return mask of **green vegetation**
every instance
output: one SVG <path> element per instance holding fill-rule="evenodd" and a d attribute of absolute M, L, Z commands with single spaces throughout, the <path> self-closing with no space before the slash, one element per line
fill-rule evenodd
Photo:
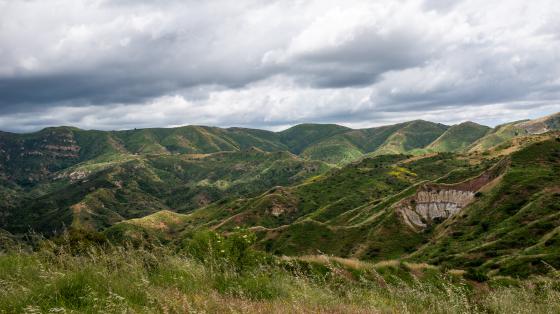
<path fill-rule="evenodd" d="M 415 149 L 423 148 L 427 146 L 443 134 L 448 128 L 448 126 L 420 120 L 411 122 L 391 135 L 373 154 L 390 154 L 405 153 Z"/>
<path fill-rule="evenodd" d="M 450 127 L 425 121 L 414 121 L 382 127 L 354 130 L 342 126 L 305 124 L 280 132 L 235 128 L 226 129 L 198 126 L 106 132 L 60 127 L 29 134 L 0 133 L 0 313 L 89 312 L 272 312 L 279 307 L 296 312 L 407 312 L 448 313 L 555 312 L 560 310 L 559 274 L 560 262 L 560 114 L 538 119 L 511 123 L 492 129 L 469 122 Z"/>
<path fill-rule="evenodd" d="M 491 129 L 488 127 L 471 122 L 466 122 L 452 126 L 444 133 L 427 147 L 428 151 L 445 152 L 450 152 L 461 151 L 465 149 L 473 143 L 488 133 Z"/>
<path fill-rule="evenodd" d="M 539 119 L 508 123 L 498 126 L 486 135 L 475 142 L 470 146 L 470 151 L 477 151 L 481 152 L 497 146 L 515 137 L 534 134 L 538 134 L 553 130 L 558 130 L 560 125 L 560 113 L 556 113 Z"/>
<path fill-rule="evenodd" d="M 136 246 L 113 244 L 99 235 L 78 233 L 66 234 L 52 241 L 35 241 L 36 249 L 0 253 L 0 313 L 154 313 L 210 312 L 217 313 L 262 313 L 283 311 L 313 313 L 406 312 L 420 313 L 547 313 L 560 311 L 559 281 L 554 277 L 534 277 L 526 282 L 504 277 L 477 284 L 454 270 L 445 271 L 433 266 L 392 261 L 374 264 L 325 256 L 310 256 L 299 258 L 277 258 L 250 249 L 253 239 L 250 233 L 240 230 L 226 237 L 207 231 L 195 232 L 171 245 Z"/>
<path fill-rule="evenodd" d="M 236 152 L 224 152 L 199 156 L 195 155 L 148 155 L 144 156 L 124 155 L 113 155 L 112 159 L 106 159 L 102 162 L 87 162 L 69 168 L 60 174 L 58 179 L 50 183 L 37 186 L 27 192 L 21 192 L 11 208 L 6 209 L 10 214 L 6 217 L 5 228 L 13 232 L 27 232 L 30 228 L 47 234 L 64 226 L 62 225 L 94 229 L 102 229 L 124 219 L 137 218 L 162 210 L 172 209 L 176 211 L 185 212 L 227 197 L 256 194 L 278 185 L 287 185 L 299 182 L 311 176 L 324 172 L 328 167 L 320 162 L 303 160 L 287 152 L 268 153 L 253 149 Z"/>
<path fill-rule="evenodd" d="M 530 274 L 548 272 L 550 266 L 560 267 L 560 247 L 554 244 L 560 227 L 559 213 L 560 207 L 560 142 L 555 139 L 534 144 L 511 155 L 511 160 L 508 169 L 495 187 L 481 194 L 477 200 L 465 211 L 437 228 L 433 242 L 414 254 L 414 259 L 456 267 L 475 266 L 486 272 L 499 275 L 526 276 Z"/>

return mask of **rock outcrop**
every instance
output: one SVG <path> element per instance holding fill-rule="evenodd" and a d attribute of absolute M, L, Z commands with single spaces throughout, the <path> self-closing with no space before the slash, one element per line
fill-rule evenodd
<path fill-rule="evenodd" d="M 398 212 L 402 215 L 406 223 L 414 227 L 426 228 L 432 222 L 445 219 L 453 215 L 458 212 L 467 205 L 474 199 L 474 192 L 466 190 L 460 190 L 445 188 L 427 188 L 418 192 L 415 197 L 404 202 L 397 208 Z"/>
<path fill-rule="evenodd" d="M 503 172 L 508 162 L 504 160 L 478 176 L 460 183 L 450 185 L 429 183 L 419 187 L 415 195 L 405 199 L 395 205 L 396 212 L 401 215 L 405 223 L 414 229 L 423 229 L 434 223 L 442 221 L 454 215 L 472 202 L 475 198 L 475 193 L 487 184 L 498 177 Z"/>

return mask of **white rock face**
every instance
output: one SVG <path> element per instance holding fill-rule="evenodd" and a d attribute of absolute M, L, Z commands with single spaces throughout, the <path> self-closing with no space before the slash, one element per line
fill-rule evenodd
<path fill-rule="evenodd" d="M 457 213 L 474 199 L 474 192 L 468 191 L 449 189 L 442 189 L 438 190 L 424 190 L 417 193 L 411 202 L 404 203 L 396 209 L 403 215 L 405 222 L 414 227 L 426 228 L 427 224 L 436 219 L 445 219 Z"/>

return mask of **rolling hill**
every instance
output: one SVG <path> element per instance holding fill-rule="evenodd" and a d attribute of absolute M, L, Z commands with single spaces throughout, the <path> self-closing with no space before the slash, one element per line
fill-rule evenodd
<path fill-rule="evenodd" d="M 279 132 L 239 128 L 221 128 L 194 126 L 166 129 L 147 129 L 120 131 L 91 131 L 68 127 L 49 128 L 30 134 L 0 133 L 0 228 L 15 235 L 34 230 L 46 234 L 55 234 L 65 228 L 102 231 L 114 238 L 146 238 L 173 241 L 178 236 L 202 228 L 228 233 L 239 227 L 251 229 L 257 236 L 256 247 L 280 255 L 303 255 L 321 252 L 338 256 L 371 260 L 401 259 L 459 268 L 472 267 L 491 274 L 512 274 L 522 267 L 526 274 L 545 271 L 539 261 L 557 268 L 556 220 L 559 162 L 558 118 L 558 114 L 539 119 L 509 123 L 492 129 L 470 122 L 450 126 L 419 120 L 375 128 L 353 129 L 335 125 L 304 124 Z M 526 260 L 535 265 L 525 266 Z"/>
<path fill-rule="evenodd" d="M 427 151 L 444 152 L 455 152 L 464 150 L 473 143 L 487 134 L 491 129 L 488 127 L 477 124 L 473 122 L 465 122 L 460 124 L 452 126 L 448 129 L 438 138 L 427 147 Z"/>

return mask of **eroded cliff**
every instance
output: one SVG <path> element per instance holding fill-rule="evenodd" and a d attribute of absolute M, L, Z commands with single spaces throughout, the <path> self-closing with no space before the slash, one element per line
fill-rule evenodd
<path fill-rule="evenodd" d="M 395 205 L 395 211 L 403 218 L 404 222 L 414 229 L 423 229 L 434 223 L 440 222 L 454 215 L 475 200 L 476 192 L 492 181 L 498 178 L 505 168 L 507 164 L 507 160 L 503 160 L 490 169 L 486 171 L 478 176 L 460 183 L 451 185 L 430 183 L 420 186 L 414 195 L 401 201 Z"/>

